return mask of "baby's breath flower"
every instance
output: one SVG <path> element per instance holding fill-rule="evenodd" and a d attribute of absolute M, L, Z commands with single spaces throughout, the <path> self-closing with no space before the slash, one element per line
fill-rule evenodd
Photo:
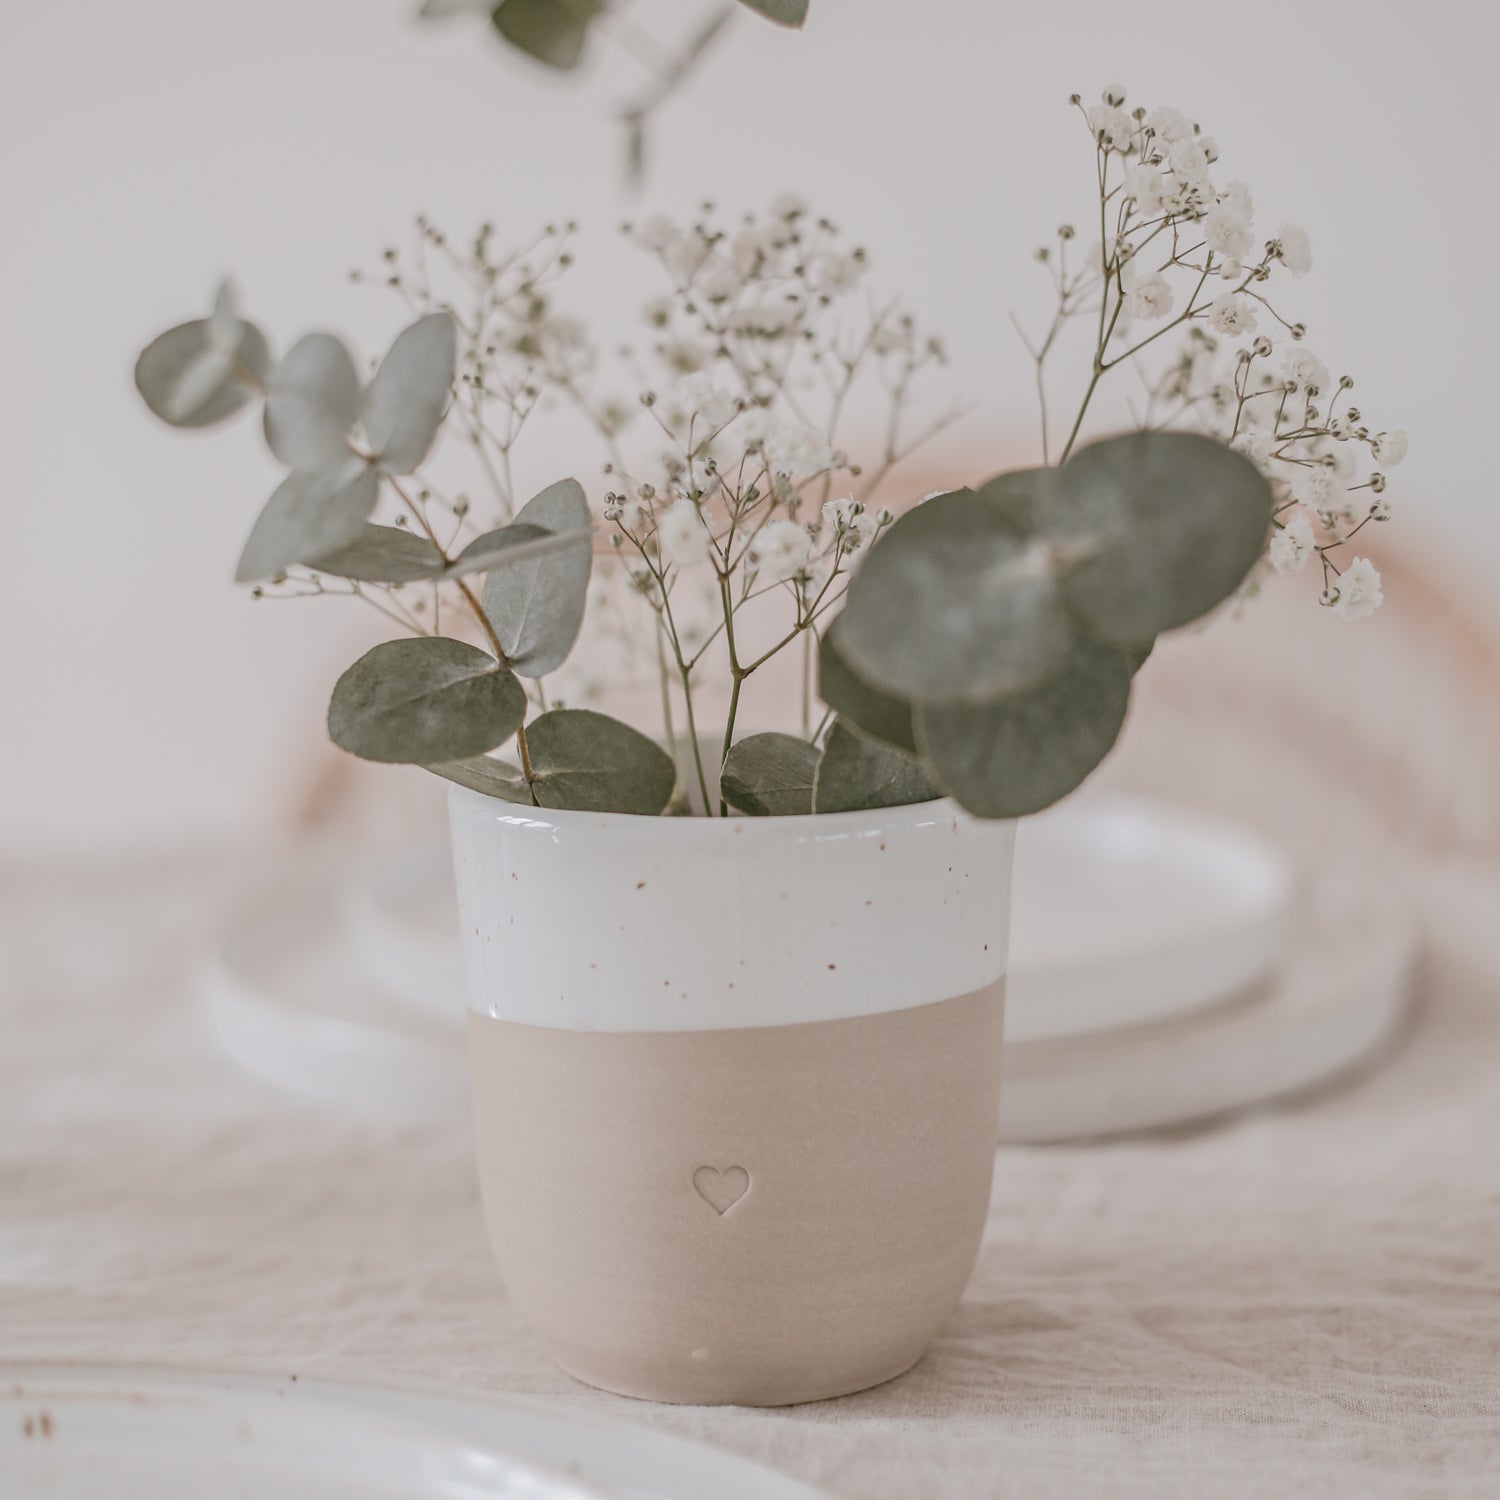
<path fill-rule="evenodd" d="M 783 193 L 775 196 L 770 200 L 767 209 L 768 216 L 774 220 L 789 222 L 805 215 L 808 210 L 808 204 L 800 195 L 793 193 Z"/>
<path fill-rule="evenodd" d="M 1309 236 L 1305 230 L 1296 225 L 1284 224 L 1278 231 L 1275 242 L 1279 249 L 1279 257 L 1288 270 L 1299 276 L 1306 274 L 1313 267 Z"/>
<path fill-rule="evenodd" d="M 845 554 L 857 553 L 868 541 L 873 539 L 881 524 L 878 518 L 869 514 L 862 503 L 851 497 L 828 501 L 823 505 L 821 513 L 824 526 L 833 534 L 833 546 Z"/>
<path fill-rule="evenodd" d="M 1241 180 L 1234 180 L 1227 184 L 1218 194 L 1218 202 L 1221 207 L 1235 215 L 1237 221 L 1248 227 L 1252 222 L 1254 209 L 1253 198 L 1247 186 Z"/>
<path fill-rule="evenodd" d="M 713 428 L 720 427 L 733 416 L 738 407 L 738 399 L 716 384 L 707 372 L 700 371 L 686 376 L 677 384 L 676 397 L 689 415 L 701 417 Z"/>
<path fill-rule="evenodd" d="M 677 501 L 662 514 L 656 533 L 658 546 L 664 559 L 678 566 L 689 567 L 701 563 L 707 558 L 710 540 L 710 535 L 703 517 L 696 504 L 686 498 Z"/>
<path fill-rule="evenodd" d="M 813 559 L 814 547 L 806 528 L 788 519 L 775 519 L 763 526 L 748 549 L 751 563 L 770 581 L 786 581 L 806 569 Z"/>
<path fill-rule="evenodd" d="M 1154 320 L 1166 316 L 1172 309 L 1173 297 L 1170 285 L 1160 273 L 1153 272 L 1133 276 L 1128 268 L 1125 277 L 1124 316 L 1129 319 Z"/>
<path fill-rule="evenodd" d="M 1277 530 L 1270 541 L 1268 552 L 1269 561 L 1275 572 L 1283 574 L 1299 572 L 1303 569 L 1313 552 L 1314 540 L 1310 524 L 1305 517 L 1299 515 Z"/>
<path fill-rule="evenodd" d="M 731 299 L 740 291 L 741 278 L 731 266 L 719 260 L 712 260 L 703 266 L 693 280 L 692 289 L 696 297 L 713 304 L 721 303 Z"/>
<path fill-rule="evenodd" d="M 826 252 L 815 257 L 809 269 L 808 280 L 813 289 L 825 297 L 836 297 L 853 289 L 857 284 L 861 268 L 860 262 L 852 255 L 839 252 Z"/>
<path fill-rule="evenodd" d="M 1311 394 L 1328 390 L 1330 386 L 1330 378 L 1327 366 L 1307 348 L 1288 349 L 1283 357 L 1283 372 L 1286 379 L 1297 389 Z"/>
<path fill-rule="evenodd" d="M 1356 556 L 1352 559 L 1337 580 L 1337 597 L 1332 606 L 1333 612 L 1342 619 L 1353 620 L 1365 617 L 1373 613 L 1383 602 L 1380 574 L 1368 559 Z"/>
<path fill-rule="evenodd" d="M 1330 467 L 1322 464 L 1314 464 L 1310 466 L 1299 466 L 1292 484 L 1293 493 L 1296 499 L 1311 510 L 1323 512 L 1332 510 L 1338 500 L 1341 489 L 1336 472 Z"/>
<path fill-rule="evenodd" d="M 1353 482 L 1358 468 L 1358 463 L 1354 453 L 1347 444 L 1325 438 L 1315 445 L 1315 452 L 1334 472 L 1342 485 L 1347 486 Z"/>
<path fill-rule="evenodd" d="M 1232 441 L 1231 446 L 1264 472 L 1270 458 L 1272 446 L 1272 438 L 1270 434 L 1262 431 L 1241 431 Z"/>
<path fill-rule="evenodd" d="M 1124 182 L 1124 193 L 1133 200 L 1140 215 L 1148 217 L 1155 215 L 1161 209 L 1163 193 L 1163 176 L 1157 168 L 1145 163 L 1137 163 L 1126 172 Z"/>
<path fill-rule="evenodd" d="M 1087 112 L 1087 120 L 1097 142 L 1106 151 L 1124 152 L 1130 149 L 1134 139 L 1135 125 L 1130 115 L 1121 108 L 1107 104 L 1100 104 L 1091 107 Z"/>
<path fill-rule="evenodd" d="M 741 416 L 734 429 L 735 438 L 743 444 L 747 452 L 754 452 L 760 449 L 769 435 L 775 430 L 777 424 L 772 409 L 764 406 L 753 406 Z"/>
<path fill-rule="evenodd" d="M 816 429 L 805 423 L 774 430 L 764 440 L 764 448 L 768 463 L 776 472 L 794 475 L 814 475 L 831 468 L 834 456 L 826 437 Z"/>
<path fill-rule="evenodd" d="M 1231 338 L 1236 338 L 1253 333 L 1256 326 L 1257 316 L 1254 304 L 1246 298 L 1227 292 L 1210 303 L 1208 321 L 1215 331 Z"/>
<path fill-rule="evenodd" d="M 736 234 L 729 244 L 730 261 L 737 274 L 748 280 L 755 275 L 769 262 L 773 260 L 784 241 L 784 227 L 776 224 L 746 226 Z"/>
<path fill-rule="evenodd" d="M 1197 139 L 1191 136 L 1184 136 L 1171 143 L 1168 159 L 1174 173 L 1186 183 L 1198 183 L 1208 175 L 1208 159 Z"/>
<path fill-rule="evenodd" d="M 639 500 L 615 495 L 606 505 L 604 510 L 605 518 L 614 521 L 623 529 L 639 536 L 646 517 L 645 508 Z"/>
<path fill-rule="evenodd" d="M 1171 143 L 1191 135 L 1193 127 L 1192 122 L 1179 111 L 1166 107 L 1160 107 L 1150 112 L 1146 120 L 1146 128 L 1162 140 Z"/>
<path fill-rule="evenodd" d="M 1403 461 L 1408 451 L 1408 439 L 1406 431 L 1398 430 L 1378 433 L 1372 441 L 1371 452 L 1376 461 L 1388 467 L 1395 467 Z"/>
<path fill-rule="evenodd" d="M 1202 233 L 1208 249 L 1221 258 L 1241 263 L 1253 250 L 1253 240 L 1248 219 L 1233 205 L 1221 202 L 1207 213 L 1202 223 Z"/>

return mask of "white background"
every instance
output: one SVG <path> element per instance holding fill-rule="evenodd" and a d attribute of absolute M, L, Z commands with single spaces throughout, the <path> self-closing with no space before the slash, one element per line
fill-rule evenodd
<path fill-rule="evenodd" d="M 374 628 L 361 612 L 330 602 L 253 607 L 228 581 L 242 537 L 275 476 L 251 424 L 187 440 L 149 419 L 129 384 L 134 353 L 163 326 L 198 314 L 226 270 L 280 349 L 308 326 L 332 326 L 374 354 L 400 323 L 392 305 L 342 279 L 422 209 L 460 230 L 491 216 L 504 243 L 555 217 L 586 221 L 579 295 L 623 331 L 636 306 L 610 307 L 615 222 L 658 206 L 683 210 L 707 194 L 734 210 L 794 187 L 871 248 L 877 284 L 904 294 L 951 342 L 955 379 L 981 403 L 947 452 L 982 472 L 1034 457 L 1029 364 L 1008 331 L 1006 308 L 1039 317 L 1046 293 L 1029 251 L 1060 221 L 1087 212 L 1091 154 L 1065 97 L 1120 80 L 1135 103 L 1178 105 L 1222 141 L 1221 177 L 1242 177 L 1255 193 L 1262 233 L 1289 218 L 1311 230 L 1317 267 L 1295 296 L 1315 350 L 1357 378 L 1356 397 L 1376 425 L 1409 427 L 1414 449 L 1393 493 L 1406 536 L 1431 550 L 1456 544 L 1459 586 L 1481 590 L 1498 571 L 1492 402 L 1496 8 L 1482 3 L 1157 3 L 817 0 L 801 37 L 740 17 L 656 124 L 654 168 L 642 200 L 623 192 L 612 107 L 644 83 L 639 67 L 606 43 L 580 80 L 560 82 L 503 49 L 472 19 L 419 28 L 413 0 L 139 0 L 132 4 L 6 0 L 0 15 L 0 147 L 5 198 L 0 314 L 7 574 L 0 596 L 0 839 L 11 850 L 141 849 L 252 835 L 276 824 L 323 750 L 322 710 L 329 685 Z M 645 0 L 641 20 L 665 36 L 686 34 L 713 0 Z M 1333 622 L 1309 610 L 1309 650 Z M 567 455 L 539 455 L 538 482 Z"/>

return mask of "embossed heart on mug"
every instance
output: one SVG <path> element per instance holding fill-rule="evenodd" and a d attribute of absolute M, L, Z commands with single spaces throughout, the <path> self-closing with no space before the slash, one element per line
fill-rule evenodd
<path fill-rule="evenodd" d="M 721 1217 L 749 1191 L 750 1179 L 748 1171 L 740 1166 L 730 1166 L 722 1171 L 706 1165 L 698 1168 L 693 1175 L 693 1186 L 700 1195 Z"/>

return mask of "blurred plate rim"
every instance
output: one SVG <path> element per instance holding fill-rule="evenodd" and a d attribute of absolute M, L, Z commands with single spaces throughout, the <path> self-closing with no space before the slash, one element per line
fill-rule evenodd
<path fill-rule="evenodd" d="M 549 1478 L 572 1479 L 576 1496 L 584 1485 L 602 1491 L 601 1500 L 701 1500 L 700 1485 L 712 1485 L 715 1500 L 836 1500 L 828 1492 L 713 1444 L 592 1410 L 576 1411 L 561 1400 L 483 1391 L 414 1377 L 319 1371 L 293 1375 L 282 1367 L 254 1361 L 231 1369 L 206 1361 L 179 1360 L 129 1363 L 34 1359 L 0 1361 L 0 1402 L 47 1399 L 49 1385 L 57 1394 L 106 1382 L 119 1387 L 122 1400 L 130 1386 L 187 1393 L 195 1387 L 222 1397 L 238 1395 L 336 1406 L 357 1415 L 401 1419 L 413 1433 L 482 1445 Z M 534 1449 L 501 1434 L 525 1419 Z M 585 1454 L 559 1455 L 555 1442 L 588 1444 Z M 644 1413 L 657 1410 L 649 1403 L 640 1403 Z"/>

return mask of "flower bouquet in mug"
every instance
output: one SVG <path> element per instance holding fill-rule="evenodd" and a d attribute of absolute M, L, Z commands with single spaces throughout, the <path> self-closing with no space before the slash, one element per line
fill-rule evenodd
<path fill-rule="evenodd" d="M 1306 340 L 1281 287 L 1312 268 L 1308 236 L 1293 225 L 1258 234 L 1249 189 L 1220 177 L 1218 144 L 1175 109 L 1133 110 L 1116 87 L 1090 107 L 1075 97 L 1096 172 L 1088 234 L 1065 225 L 1037 255 L 1056 296 L 1049 326 L 1022 334 L 1040 397 L 1039 461 L 893 510 L 882 505 L 908 456 L 955 415 L 929 406 L 946 351 L 902 305 L 872 292 L 867 254 L 793 196 L 731 223 L 709 204 L 687 224 L 652 216 L 624 233 L 662 273 L 637 345 L 609 358 L 563 300 L 578 231 L 553 225 L 522 249 L 502 253 L 488 224 L 460 242 L 419 217 L 412 244 L 353 276 L 387 288 L 416 315 L 367 378 L 339 338 L 310 332 L 279 357 L 223 288 L 208 317 L 170 329 L 140 355 L 136 383 L 150 408 L 175 427 L 206 427 L 259 402 L 269 450 L 287 471 L 249 534 L 237 572 L 258 599 L 352 596 L 401 627 L 338 678 L 327 714 L 332 740 L 366 760 L 417 765 L 447 779 L 468 967 L 472 1078 L 486 1219 L 509 1293 L 567 1370 L 610 1390 L 667 1400 L 778 1403 L 835 1395 L 894 1376 L 918 1358 L 956 1302 L 971 1270 L 988 1202 L 996 1126 L 1013 820 L 1066 796 L 1111 750 L 1156 637 L 1256 592 L 1272 573 L 1312 572 L 1321 605 L 1348 621 L 1379 606 L 1381 580 L 1355 539 L 1390 515 L 1387 474 L 1405 455 L 1405 434 L 1372 427 Z M 512 460 L 529 431 L 551 421 L 596 449 L 601 478 L 518 493 Z M 1085 423 L 1102 387 L 1129 384 L 1135 430 L 1086 441 Z M 744 733 L 747 706 L 774 670 L 788 711 L 777 731 Z M 632 724 L 598 707 L 622 681 L 649 687 L 650 719 Z"/>

